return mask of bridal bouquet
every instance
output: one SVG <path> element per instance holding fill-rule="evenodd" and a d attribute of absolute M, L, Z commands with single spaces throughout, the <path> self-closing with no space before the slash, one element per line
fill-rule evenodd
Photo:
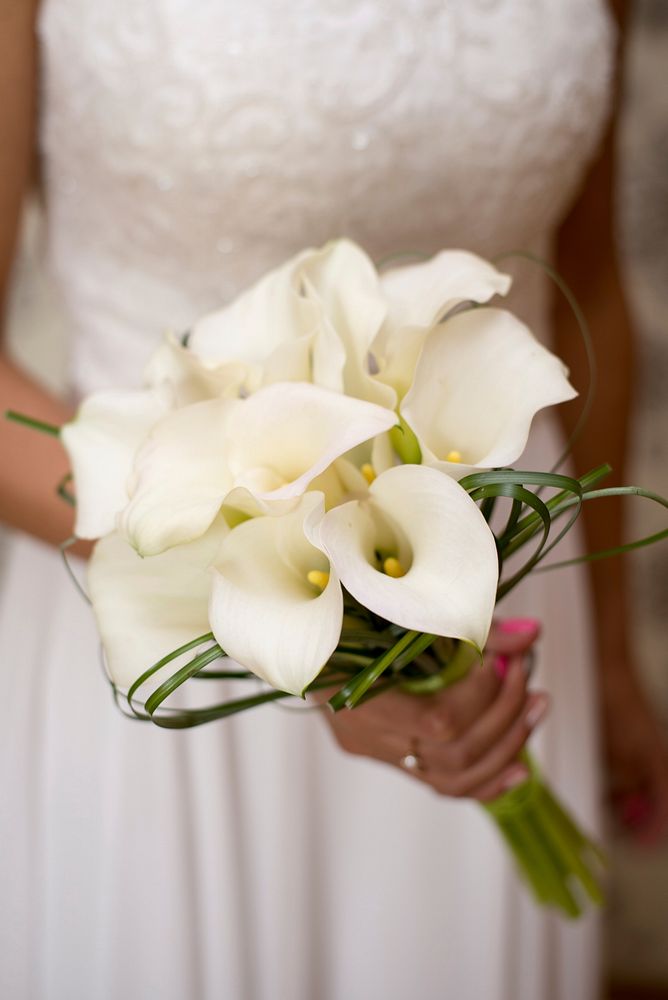
<path fill-rule="evenodd" d="M 379 273 L 358 245 L 343 239 L 297 255 L 223 309 L 200 319 L 184 337 L 168 335 L 150 360 L 141 389 L 98 393 L 85 398 L 74 421 L 58 430 L 70 458 L 76 492 L 76 537 L 97 540 L 88 569 L 88 588 L 114 690 L 136 716 L 173 728 L 193 726 L 271 701 L 334 687 L 333 710 L 353 707 L 395 685 L 419 695 L 454 682 L 481 660 L 496 603 L 538 564 L 573 523 L 583 502 L 611 491 L 595 490 L 606 465 L 579 479 L 550 472 L 514 471 L 537 410 L 575 397 L 564 367 L 511 312 L 486 304 L 509 290 L 510 278 L 472 253 L 446 250 L 428 261 Z M 578 914 L 581 892 L 600 900 L 596 849 L 562 808 L 531 764 L 531 777 L 488 807 L 539 900 Z M 216 705 L 164 704 L 185 682 L 207 678 L 261 679 L 264 686 Z M 507 572 L 506 559 L 529 545 L 530 554 Z M 500 497 L 508 508 L 493 531 L 491 518 Z M 552 538 L 553 523 L 560 518 L 566 523 Z"/>

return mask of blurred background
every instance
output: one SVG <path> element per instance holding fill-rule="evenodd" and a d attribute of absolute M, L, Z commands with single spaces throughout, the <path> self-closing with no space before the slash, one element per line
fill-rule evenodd
<path fill-rule="evenodd" d="M 627 286 L 638 335 L 639 363 L 629 482 L 642 484 L 668 497 L 668 207 L 668 0 L 635 0 L 628 51 L 620 146 L 620 177 L 618 195 L 618 227 Z M 668 1000 L 668 844 L 657 850 L 640 849 L 612 834 L 612 880 L 606 932 L 609 997 L 618 1000 Z M 10 344 L 15 357 L 57 391 L 64 384 L 66 334 L 55 294 L 40 266 L 41 238 L 38 209 L 28 211 L 10 313 Z M 668 729 L 668 547 L 664 544 L 635 553 L 628 562 L 633 584 L 633 631 L 638 663 L 650 693 Z M 640 501 L 629 506 L 629 537 L 637 537 L 663 528 L 661 509 Z"/>

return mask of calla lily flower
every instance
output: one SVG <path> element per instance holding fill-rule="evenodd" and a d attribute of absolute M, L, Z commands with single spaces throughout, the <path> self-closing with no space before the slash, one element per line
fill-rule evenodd
<path fill-rule="evenodd" d="M 294 512 L 278 517 L 260 516 L 239 525 L 225 538 L 215 561 L 209 613 L 210 628 L 226 653 L 277 689 L 301 695 L 333 653 L 339 640 L 343 613 L 343 599 L 340 585 L 325 555 L 308 541 L 304 533 L 304 519 L 310 516 L 321 516 L 324 509 L 323 496 L 318 491 L 304 495 Z"/>
<path fill-rule="evenodd" d="M 372 377 L 368 367 L 369 350 L 383 323 L 387 310 L 376 269 L 367 254 L 351 240 L 342 239 L 331 242 L 302 263 L 302 278 L 306 294 L 319 305 L 322 313 L 321 329 L 314 345 L 313 380 L 318 383 L 389 408 L 396 406 L 396 396 L 392 390 Z M 340 373 L 338 384 L 331 381 L 334 372 Z"/>
<path fill-rule="evenodd" d="M 141 555 L 153 555 L 173 545 L 193 540 L 208 528 L 224 502 L 252 513 L 284 513 L 293 508 L 312 480 L 324 472 L 334 460 L 358 444 L 388 430 L 396 422 L 396 415 L 390 410 L 305 383 L 292 382 L 266 386 L 245 400 L 210 400 L 175 411 L 157 425 L 136 458 L 132 498 L 120 517 L 120 529 Z"/>
<path fill-rule="evenodd" d="M 134 391 L 110 391 L 93 394 L 85 399 L 73 421 L 63 426 L 60 436 L 69 457 L 76 487 L 76 510 L 75 533 L 81 539 L 99 538 L 113 530 L 117 514 L 125 507 L 129 499 L 128 482 L 135 453 L 152 428 L 173 407 L 173 395 L 167 385 L 151 389 Z"/>
<path fill-rule="evenodd" d="M 87 570 L 88 591 L 105 651 L 107 668 L 112 679 L 119 688 L 126 689 L 150 666 L 175 649 L 197 636 L 209 632 L 208 605 L 211 581 L 210 567 L 229 529 L 222 518 L 218 518 L 205 534 L 192 543 L 180 546 L 148 559 L 142 559 L 122 536 L 114 532 L 101 539 L 95 546 Z M 161 670 L 152 681 L 153 687 L 166 677 Z M 170 674 L 175 670 L 172 664 L 164 669 Z"/>
<path fill-rule="evenodd" d="M 422 263 L 396 268 L 385 272 L 380 279 L 381 292 L 387 305 L 387 316 L 382 328 L 370 349 L 378 367 L 377 379 L 393 387 L 401 400 L 410 387 L 420 352 L 430 329 L 452 309 L 464 302 L 486 303 L 496 294 L 505 295 L 510 290 L 511 278 L 477 255 L 463 250 L 447 250 Z"/>
<path fill-rule="evenodd" d="M 246 391 L 255 391 L 260 385 L 278 381 L 310 381 L 310 347 L 320 320 L 320 309 L 302 293 L 301 264 L 316 252 L 307 249 L 265 276 L 225 308 L 204 317 L 193 326 L 187 348 L 205 363 L 241 363 L 248 367 Z"/>
<path fill-rule="evenodd" d="M 405 628 L 465 640 L 482 650 L 490 627 L 498 579 L 498 564 L 494 537 L 475 503 L 453 479 L 425 466 L 405 465 L 386 470 L 371 483 L 367 499 L 354 500 L 329 510 L 317 523 L 307 522 L 310 540 L 325 552 L 342 585 L 364 606 L 386 619 Z"/>
<path fill-rule="evenodd" d="M 237 398 L 251 382 L 254 376 L 250 365 L 240 362 L 204 362 L 186 346 L 172 333 L 167 333 L 163 341 L 151 357 L 144 372 L 144 384 L 153 388 L 167 383 L 172 388 L 177 408 L 207 399 L 222 397 Z"/>
<path fill-rule="evenodd" d="M 312 381 L 316 384 L 393 409 L 407 390 L 427 331 L 453 307 L 465 301 L 486 302 L 495 294 L 507 294 L 511 279 L 477 256 L 465 251 L 445 251 L 423 263 L 395 268 L 379 276 L 369 256 L 351 240 L 339 238 L 316 250 L 305 250 L 257 282 L 230 305 L 201 319 L 191 331 L 188 349 L 207 365 L 246 365 L 244 388 L 247 393 L 277 381 Z"/>
<path fill-rule="evenodd" d="M 407 327 L 430 328 L 443 318 L 445 314 L 457 305 L 467 301 L 485 303 L 496 294 L 507 295 L 511 285 L 511 277 L 499 271 L 487 261 L 473 253 L 461 250 L 444 250 L 426 261 L 388 270 L 381 275 L 380 285 L 388 310 L 385 330 L 392 332 Z"/>
<path fill-rule="evenodd" d="M 517 460 L 524 450 L 534 414 L 544 407 L 574 398 L 578 394 L 568 382 L 566 366 L 536 340 L 525 325 L 507 311 L 491 308 L 480 308 L 455 315 L 431 331 L 423 347 L 412 385 L 401 406 L 401 413 L 417 437 L 422 453 L 422 461 L 459 479 L 471 471 L 508 465 Z"/>

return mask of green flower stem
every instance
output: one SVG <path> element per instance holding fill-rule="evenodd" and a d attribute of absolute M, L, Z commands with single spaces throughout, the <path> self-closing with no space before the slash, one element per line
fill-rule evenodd
<path fill-rule="evenodd" d="M 4 414 L 5 419 L 22 425 L 48 435 L 58 437 L 61 430 L 59 426 L 48 423 L 12 410 L 6 410 Z"/>
<path fill-rule="evenodd" d="M 516 865 L 524 880 L 531 888 L 535 897 L 541 904 L 550 905 L 554 895 L 552 887 L 550 874 L 539 851 L 535 847 L 532 840 L 523 835 L 521 827 L 509 821 L 504 822 L 495 819 L 496 827 L 509 848 L 515 860 Z"/>
<path fill-rule="evenodd" d="M 342 670 L 351 669 L 355 672 L 368 666 L 373 662 L 372 658 L 355 651 L 350 651 L 342 647 L 337 647 L 337 649 L 328 662 L 330 665 Z"/>
<path fill-rule="evenodd" d="M 410 630 L 396 641 L 394 645 L 375 660 L 363 671 L 351 680 L 328 701 L 330 706 L 335 712 L 344 707 L 352 708 L 374 683 L 415 640 L 424 638 L 423 634 Z M 428 638 L 433 642 L 433 636 Z"/>
<path fill-rule="evenodd" d="M 438 672 L 430 676 L 422 678 L 401 678 L 401 688 L 412 694 L 433 694 L 451 685 L 464 678 L 475 664 L 481 662 L 481 655 L 474 645 L 461 641 L 456 647 L 453 656 Z"/>
<path fill-rule="evenodd" d="M 563 809 L 541 778 L 531 758 L 525 753 L 523 758 L 530 768 L 530 777 L 521 785 L 509 791 L 485 807 L 513 851 L 523 875 L 539 900 L 556 906 L 569 916 L 579 916 L 581 908 L 572 891 L 572 887 L 579 883 L 582 893 L 598 906 L 603 902 L 603 891 L 590 862 L 596 859 L 600 868 L 601 854 L 596 845 L 587 838 Z M 547 891 L 549 899 L 544 899 Z"/>
<path fill-rule="evenodd" d="M 572 821 L 564 826 L 560 813 L 552 808 L 553 798 L 550 794 L 546 794 L 543 798 L 541 820 L 545 836 L 550 839 L 551 844 L 560 855 L 567 871 L 577 878 L 590 900 L 599 905 L 603 902 L 603 893 L 602 888 L 582 858 L 580 831 L 573 827 Z"/>
<path fill-rule="evenodd" d="M 586 896 L 596 905 L 604 901 L 601 887 L 588 862 L 598 851 L 561 807 L 540 776 L 538 768 L 527 753 L 523 751 L 521 758 L 528 768 L 529 776 L 526 781 L 485 805 L 486 810 L 499 829 L 509 848 L 523 877 L 539 902 L 556 907 L 570 917 L 580 916 L 581 906 L 571 889 L 577 882 Z M 404 678 L 400 681 L 402 689 L 415 694 L 431 694 L 462 680 L 480 659 L 479 651 L 470 644 L 460 642 L 447 663 L 434 675 L 423 678 Z M 406 656 L 414 647 L 414 642 L 405 651 Z"/>

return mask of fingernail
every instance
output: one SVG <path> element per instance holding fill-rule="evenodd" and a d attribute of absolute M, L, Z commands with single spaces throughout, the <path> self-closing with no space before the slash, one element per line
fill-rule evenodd
<path fill-rule="evenodd" d="M 503 654 L 498 654 L 493 661 L 493 670 L 501 680 L 505 679 L 507 674 L 510 660 L 510 656 Z"/>
<path fill-rule="evenodd" d="M 526 634 L 535 631 L 539 625 L 538 619 L 528 618 L 513 618 L 504 620 L 499 623 L 499 629 L 502 633 L 509 634 Z"/>
<path fill-rule="evenodd" d="M 548 706 L 548 701 L 546 697 L 542 695 L 536 695 L 525 716 L 525 723 L 529 729 L 533 729 L 540 721 L 546 713 Z"/>
<path fill-rule="evenodd" d="M 508 790 L 512 788 L 516 787 L 526 781 L 529 776 L 528 770 L 523 767 L 519 767 L 511 772 L 504 778 L 502 786 L 504 790 Z"/>

